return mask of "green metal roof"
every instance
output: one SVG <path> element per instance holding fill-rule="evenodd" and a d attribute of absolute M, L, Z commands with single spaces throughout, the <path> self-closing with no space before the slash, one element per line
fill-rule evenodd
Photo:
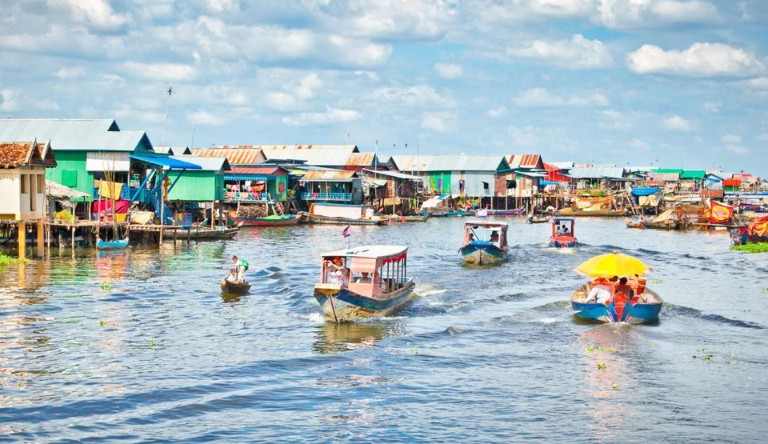
<path fill-rule="evenodd" d="M 667 174 L 682 174 L 684 170 L 682 169 L 654 169 L 653 171 L 654 173 Z"/>
<path fill-rule="evenodd" d="M 684 170 L 680 175 L 680 179 L 695 179 L 702 180 L 706 174 L 706 170 Z"/>

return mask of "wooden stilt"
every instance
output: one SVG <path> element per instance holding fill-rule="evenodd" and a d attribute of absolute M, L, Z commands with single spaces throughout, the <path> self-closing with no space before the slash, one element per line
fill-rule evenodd
<path fill-rule="evenodd" d="M 18 222 L 18 231 L 17 235 L 18 247 L 18 251 L 19 259 L 26 259 L 26 230 L 25 221 L 22 220 Z"/>
<path fill-rule="evenodd" d="M 71 244 L 72 252 L 74 255 L 75 243 L 75 239 L 76 227 L 77 226 L 73 225 L 71 227 Z"/>
<path fill-rule="evenodd" d="M 39 257 L 44 257 L 44 230 L 45 228 L 43 219 L 39 219 L 37 222 L 37 253 Z"/>

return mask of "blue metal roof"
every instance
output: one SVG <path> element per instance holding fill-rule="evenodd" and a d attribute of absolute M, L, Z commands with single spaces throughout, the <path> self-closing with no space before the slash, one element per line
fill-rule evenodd
<path fill-rule="evenodd" d="M 167 167 L 172 170 L 184 169 L 193 170 L 202 170 L 201 166 L 168 157 L 160 157 L 137 155 L 133 154 L 128 157 L 149 164 L 157 166 Z"/>

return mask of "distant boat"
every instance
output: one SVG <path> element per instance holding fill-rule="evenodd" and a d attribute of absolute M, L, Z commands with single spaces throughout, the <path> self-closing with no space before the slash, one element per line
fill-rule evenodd
<path fill-rule="evenodd" d="M 507 234 L 508 226 L 506 222 L 474 221 L 464 223 L 464 229 L 463 244 L 459 251 L 464 261 L 468 263 L 482 265 L 500 263 L 506 259 L 509 249 L 507 239 Z"/>
<path fill-rule="evenodd" d="M 626 217 L 629 212 L 626 210 L 613 210 L 609 209 L 591 210 L 574 210 L 570 208 L 562 208 L 555 213 L 559 216 L 578 217 Z"/>
<path fill-rule="evenodd" d="M 490 216 L 518 216 L 525 215 L 525 208 L 519 208 L 515 209 L 506 209 L 504 210 L 500 209 L 492 210 L 494 209 L 489 209 L 487 214 Z"/>
<path fill-rule="evenodd" d="M 113 250 L 124 249 L 128 247 L 129 243 L 129 239 L 124 239 L 112 241 L 104 241 L 100 238 L 97 238 L 97 249 L 102 250 Z"/>
<path fill-rule="evenodd" d="M 568 217 L 556 217 L 552 219 L 552 230 L 549 245 L 557 248 L 570 247 L 575 247 L 577 244 L 577 240 L 575 236 L 575 219 Z"/>
<path fill-rule="evenodd" d="M 382 216 L 387 219 L 391 222 L 425 222 L 429 219 L 429 215 L 409 215 L 405 216 L 393 215 Z"/>
<path fill-rule="evenodd" d="M 243 226 L 248 227 L 264 227 L 285 226 L 289 226 L 298 224 L 303 216 L 300 215 L 295 215 L 291 214 L 287 215 L 272 215 L 264 217 L 251 217 L 239 216 L 235 213 L 229 217 L 235 223 L 242 223 Z"/>
<path fill-rule="evenodd" d="M 468 214 L 464 211 L 458 210 L 423 210 L 419 213 L 422 215 L 426 215 L 430 217 L 462 217 Z"/>
<path fill-rule="evenodd" d="M 387 315 L 401 308 L 411 300 L 415 285 L 413 279 L 406 276 L 407 247 L 390 245 L 371 245 L 349 248 L 322 254 L 321 281 L 314 286 L 314 296 L 322 308 L 325 319 L 338 323 L 346 322 Z"/>
<path fill-rule="evenodd" d="M 537 223 L 545 223 L 550 222 L 552 216 L 548 215 L 540 215 L 542 214 L 537 215 L 532 213 L 528 216 L 527 221 L 527 222 L 532 224 Z"/>
<path fill-rule="evenodd" d="M 389 223 L 389 220 L 375 215 L 373 209 L 368 205 L 339 204 L 327 203 L 311 203 L 308 221 L 313 224 L 333 224 L 356 225 L 384 225 Z"/>
<path fill-rule="evenodd" d="M 639 215 L 627 220 L 626 223 L 627 228 L 636 228 L 641 229 L 645 227 L 646 221 L 646 220 L 645 216 Z"/>
<path fill-rule="evenodd" d="M 643 287 L 637 297 L 629 300 L 615 296 L 605 303 L 591 302 L 586 302 L 591 288 L 590 284 L 586 284 L 572 293 L 571 299 L 572 307 L 576 314 L 583 319 L 599 321 L 609 323 L 626 322 L 632 324 L 640 324 L 657 320 L 663 304 L 662 298 L 652 290 Z"/>
<path fill-rule="evenodd" d="M 220 286 L 222 293 L 229 294 L 243 294 L 248 293 L 251 287 L 251 284 L 247 282 L 231 282 L 224 280 L 220 282 Z"/>

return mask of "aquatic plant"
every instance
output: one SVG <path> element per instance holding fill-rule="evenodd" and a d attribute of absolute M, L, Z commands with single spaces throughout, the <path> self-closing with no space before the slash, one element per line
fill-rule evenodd
<path fill-rule="evenodd" d="M 605 363 L 598 363 L 597 368 L 599 369 L 597 370 L 605 371 L 607 367 Z"/>
<path fill-rule="evenodd" d="M 748 243 L 748 244 L 732 246 L 731 249 L 735 251 L 743 251 L 751 253 L 768 253 L 768 243 Z"/>
<path fill-rule="evenodd" d="M 112 284 L 109 282 L 102 282 L 100 285 L 101 289 L 104 290 L 111 290 L 112 288 Z"/>
<path fill-rule="evenodd" d="M 155 348 L 156 344 L 156 342 L 154 338 L 150 338 L 150 346 L 153 350 Z"/>
<path fill-rule="evenodd" d="M 2 268 L 8 265 L 15 264 L 17 264 L 21 262 L 27 262 L 27 259 L 20 259 L 5 255 L 4 254 L 0 254 L 0 268 Z"/>
<path fill-rule="evenodd" d="M 101 327 L 105 327 L 106 326 L 106 322 L 105 320 L 101 320 L 100 319 L 99 324 Z"/>

